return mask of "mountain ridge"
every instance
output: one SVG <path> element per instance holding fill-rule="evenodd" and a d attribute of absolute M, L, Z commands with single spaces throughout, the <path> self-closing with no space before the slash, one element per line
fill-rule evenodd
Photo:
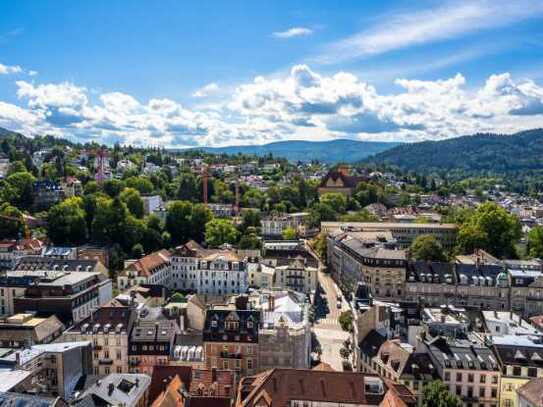
<path fill-rule="evenodd" d="M 400 145 L 402 143 L 396 142 L 384 142 L 362 141 L 346 139 L 337 139 L 328 141 L 315 141 L 293 140 L 278 141 L 261 145 L 245 145 L 218 147 L 198 147 L 183 149 L 175 149 L 180 151 L 193 150 L 201 150 L 209 153 L 222 154 L 237 154 L 239 153 L 260 156 L 271 154 L 276 157 L 286 158 L 290 161 L 308 161 L 315 160 L 332 163 L 339 162 L 345 162 L 354 163 L 362 160 L 372 155 Z"/>
<path fill-rule="evenodd" d="M 493 133 L 479 133 L 444 140 L 402 144 L 363 160 L 364 163 L 384 164 L 398 167 L 403 170 L 412 170 L 418 172 L 444 172 L 455 171 L 473 175 L 482 175 L 486 173 L 501 174 L 543 170 L 543 129 L 532 129 L 508 135 Z"/>

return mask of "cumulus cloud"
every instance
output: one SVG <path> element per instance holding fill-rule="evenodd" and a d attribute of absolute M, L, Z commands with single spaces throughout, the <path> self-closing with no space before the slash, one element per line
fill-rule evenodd
<path fill-rule="evenodd" d="M 23 69 L 19 66 L 18 65 L 12 66 L 5 65 L 0 63 L 0 74 L 14 74 L 23 72 Z"/>
<path fill-rule="evenodd" d="M 313 30 L 309 28 L 303 27 L 293 27 L 283 31 L 281 31 L 272 33 L 272 36 L 276 38 L 283 39 L 287 39 L 295 37 L 308 36 L 312 34 L 313 34 Z"/>
<path fill-rule="evenodd" d="M 216 83 L 212 82 L 195 91 L 192 95 L 193 97 L 200 98 L 204 98 L 212 95 L 217 93 L 220 89 L 219 85 Z"/>
<path fill-rule="evenodd" d="M 297 65 L 281 76 L 267 77 L 259 76 L 250 82 L 241 84 L 230 94 L 221 93 L 220 100 L 212 105 L 185 106 L 171 99 L 159 98 L 142 101 L 126 93 L 108 92 L 90 97 L 87 88 L 68 82 L 53 84 L 36 84 L 25 81 L 16 81 L 20 106 L 0 102 L 0 125 L 29 134 L 45 133 L 56 134 L 83 140 L 95 140 L 100 142 L 119 141 L 126 144 L 176 146 L 252 144 L 288 139 L 320 140 L 343 137 L 361 139 L 415 141 L 426 139 L 440 139 L 479 132 L 501 132 L 508 133 L 535 127 L 543 127 L 543 87 L 530 80 L 517 81 L 508 73 L 492 75 L 478 88 L 469 87 L 469 79 L 460 74 L 439 80 L 430 81 L 410 79 L 396 79 L 397 91 L 390 94 L 381 94 L 370 84 L 353 74 L 344 71 L 326 75 L 316 72 L 306 65 Z"/>

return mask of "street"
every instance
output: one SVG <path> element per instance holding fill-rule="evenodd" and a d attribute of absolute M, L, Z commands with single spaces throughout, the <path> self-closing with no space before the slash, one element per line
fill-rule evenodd
<path fill-rule="evenodd" d="M 342 312 L 348 309 L 348 305 L 343 298 L 341 310 L 337 308 L 337 289 L 332 279 L 329 275 L 322 272 L 319 267 L 319 281 L 320 289 L 316 301 L 316 316 L 313 330 L 320 345 L 322 350 L 321 361 L 330 364 L 334 370 L 341 371 L 343 370 L 342 360 L 339 352 L 344 341 L 350 337 L 349 333 L 342 330 L 339 321 L 339 317 Z"/>

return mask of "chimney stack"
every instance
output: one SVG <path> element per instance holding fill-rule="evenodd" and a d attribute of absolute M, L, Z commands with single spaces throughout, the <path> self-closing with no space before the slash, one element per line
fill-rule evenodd
<path fill-rule="evenodd" d="M 111 396 L 114 390 L 114 386 L 115 387 L 113 383 L 109 383 L 108 388 L 108 395 Z"/>

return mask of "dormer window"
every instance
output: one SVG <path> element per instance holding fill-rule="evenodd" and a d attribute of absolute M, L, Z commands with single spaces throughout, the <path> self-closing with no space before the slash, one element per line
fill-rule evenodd
<path fill-rule="evenodd" d="M 251 321 L 247 321 L 247 327 L 248 329 L 252 329 L 253 327 L 253 322 Z"/>

